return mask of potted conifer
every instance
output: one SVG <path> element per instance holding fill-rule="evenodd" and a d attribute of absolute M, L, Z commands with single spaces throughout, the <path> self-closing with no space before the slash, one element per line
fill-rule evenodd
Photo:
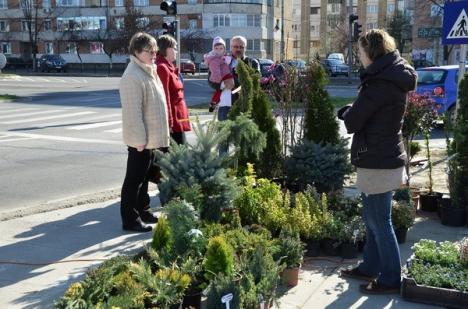
<path fill-rule="evenodd" d="M 405 243 L 408 229 L 414 224 L 415 216 L 415 211 L 413 206 L 408 201 L 402 200 L 393 201 L 392 206 L 392 221 L 396 237 L 399 244 Z"/>
<path fill-rule="evenodd" d="M 303 260 L 304 250 L 304 244 L 302 243 L 298 234 L 284 231 L 282 231 L 279 238 L 277 242 L 279 249 L 276 254 L 281 262 L 286 266 L 282 273 L 282 278 L 284 283 L 288 286 L 295 286 L 298 284 L 299 272 Z"/>

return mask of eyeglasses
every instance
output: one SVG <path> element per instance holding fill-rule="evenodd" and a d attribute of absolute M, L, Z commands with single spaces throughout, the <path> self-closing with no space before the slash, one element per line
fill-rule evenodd
<path fill-rule="evenodd" d="M 233 45 L 232 48 L 243 49 L 246 47 L 239 45 Z"/>
<path fill-rule="evenodd" d="M 157 51 L 153 50 L 147 50 L 145 49 L 144 51 L 152 55 L 156 55 L 157 53 Z"/>

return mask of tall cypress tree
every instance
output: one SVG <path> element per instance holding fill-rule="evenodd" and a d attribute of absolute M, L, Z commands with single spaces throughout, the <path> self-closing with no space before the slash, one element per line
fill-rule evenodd
<path fill-rule="evenodd" d="M 339 144 L 339 127 L 335 115 L 335 109 L 325 88 L 326 82 L 327 84 L 326 74 L 322 66 L 318 63 L 313 62 L 307 72 L 310 87 L 308 91 L 305 114 L 305 133 L 304 135 L 305 139 L 317 143 L 324 143 Z"/>
<path fill-rule="evenodd" d="M 238 99 L 233 103 L 229 113 L 229 119 L 233 120 L 242 113 L 244 114 L 248 114 L 251 112 L 252 106 L 253 91 L 252 78 L 250 71 L 252 70 L 249 66 L 242 61 L 238 61 L 236 69 L 239 81 L 241 88 Z"/>

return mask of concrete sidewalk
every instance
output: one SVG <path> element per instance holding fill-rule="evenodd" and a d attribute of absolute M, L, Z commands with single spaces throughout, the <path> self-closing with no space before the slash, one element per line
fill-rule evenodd
<path fill-rule="evenodd" d="M 124 232 L 121 228 L 118 199 L 105 202 L 83 205 L 36 214 L 0 222 L 0 308 L 52 308 L 54 300 L 60 298 L 71 283 L 81 280 L 85 272 L 92 266 L 96 266 L 104 260 L 123 253 L 131 254 L 139 250 L 151 237 L 151 233 L 138 234 Z M 323 257 L 306 260 L 300 275 L 300 285 L 286 291 L 280 300 L 280 308 L 429 308 L 433 306 L 404 302 L 399 295 L 366 297 L 359 293 L 358 288 L 361 282 L 353 280 L 343 280 L 338 275 L 340 267 L 345 267 L 357 261 Z M 416 225 L 408 233 L 407 243 L 400 246 L 403 261 L 409 257 L 412 244 L 422 238 L 427 238 L 439 241 L 446 240 L 459 240 L 468 234 L 468 228 L 451 228 L 442 226 L 434 214 L 419 215 Z M 157 198 L 153 198 L 152 207 L 157 206 Z"/>

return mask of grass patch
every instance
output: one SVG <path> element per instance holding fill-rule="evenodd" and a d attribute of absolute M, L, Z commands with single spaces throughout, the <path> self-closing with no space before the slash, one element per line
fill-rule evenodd
<path fill-rule="evenodd" d="M 11 100 L 19 98 L 19 97 L 15 95 L 5 94 L 0 94 L 0 101 L 3 100 Z"/>
<path fill-rule="evenodd" d="M 340 108 L 348 104 L 349 104 L 353 103 L 356 99 L 356 97 L 331 97 L 330 99 L 335 108 Z"/>

